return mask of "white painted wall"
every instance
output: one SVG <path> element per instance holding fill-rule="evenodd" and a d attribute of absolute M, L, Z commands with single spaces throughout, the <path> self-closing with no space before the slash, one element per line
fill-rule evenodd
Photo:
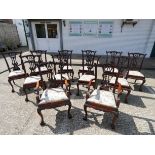
<path fill-rule="evenodd" d="M 13 23 L 16 24 L 17 29 L 20 41 L 22 47 L 23 46 L 27 46 L 27 44 L 24 30 L 22 19 L 13 19 Z"/>
<path fill-rule="evenodd" d="M 113 34 L 112 38 L 99 38 L 91 36 L 88 37 L 84 36 L 69 36 L 69 27 L 68 29 L 69 20 L 65 20 L 66 24 L 65 28 L 63 25 L 63 45 L 64 49 L 70 49 L 74 51 L 74 53 L 81 53 L 81 50 L 88 49 L 95 50 L 100 54 L 105 54 L 106 50 L 114 50 L 123 51 L 124 55 L 125 55 L 129 52 L 137 52 L 146 53 L 147 51 L 147 57 L 149 57 L 152 49 L 153 44 L 148 41 L 149 38 L 151 41 L 155 40 L 155 35 L 151 35 L 153 34 L 151 33 L 155 31 L 151 31 L 152 27 L 152 21 L 154 20 L 149 19 L 145 19 L 139 20 L 137 24 L 133 27 L 132 25 L 125 25 L 121 33 L 121 24 L 122 20 L 118 20 L 116 19 L 112 21 L 114 22 L 113 26 Z M 155 25 L 153 25 L 154 30 L 155 29 Z M 150 34 L 152 37 L 150 38 Z"/>

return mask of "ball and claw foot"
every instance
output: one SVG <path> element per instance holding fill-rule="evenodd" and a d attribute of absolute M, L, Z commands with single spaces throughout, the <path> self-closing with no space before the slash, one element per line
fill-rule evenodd
<path fill-rule="evenodd" d="M 68 114 L 68 119 L 71 119 L 72 117 L 72 115 L 70 114 Z"/>
<path fill-rule="evenodd" d="M 45 122 L 41 122 L 40 124 L 41 126 L 45 126 Z"/>
<path fill-rule="evenodd" d="M 83 120 L 87 121 L 87 117 L 85 117 L 87 116 L 83 117 Z"/>
<path fill-rule="evenodd" d="M 25 98 L 25 101 L 28 102 L 29 101 L 28 98 Z"/>

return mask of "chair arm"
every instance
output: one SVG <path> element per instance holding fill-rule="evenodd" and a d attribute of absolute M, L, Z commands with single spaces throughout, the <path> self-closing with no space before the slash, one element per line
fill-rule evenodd
<path fill-rule="evenodd" d="M 94 80 L 90 80 L 87 86 L 88 86 L 88 92 L 90 90 L 90 86 L 92 86 L 92 82 L 96 79 L 92 79 Z"/>

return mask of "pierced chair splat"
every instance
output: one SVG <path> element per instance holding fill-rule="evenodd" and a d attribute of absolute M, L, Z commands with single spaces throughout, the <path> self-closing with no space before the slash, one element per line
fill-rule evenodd
<path fill-rule="evenodd" d="M 82 50 L 82 68 L 81 66 L 78 72 L 78 74 L 79 78 L 81 73 L 82 75 L 86 73 L 88 70 L 88 66 L 93 66 L 94 64 L 95 57 L 96 51 L 88 50 Z M 91 73 L 92 74 L 95 72 L 93 71 Z M 90 72 L 90 70 L 88 71 Z"/>
<path fill-rule="evenodd" d="M 63 72 L 68 74 L 69 73 L 72 78 L 73 81 L 74 75 L 74 71 L 72 67 L 72 50 L 60 50 L 62 51 L 58 51 L 58 54 L 61 59 L 62 60 L 64 65 L 63 68 Z"/>
<path fill-rule="evenodd" d="M 67 82 L 69 86 L 69 91 L 71 95 L 70 87 L 71 89 L 71 77 L 69 75 L 69 71 L 68 73 L 65 69 L 64 71 L 64 66 L 65 68 L 67 62 L 68 65 L 68 59 L 67 57 L 67 61 L 65 61 L 63 57 L 61 55 L 58 54 L 52 55 L 53 61 L 55 64 L 55 78 L 57 83 L 62 83 L 62 87 L 64 83 L 65 85 L 65 82 Z M 62 73 L 62 80 L 61 78 L 60 74 L 61 75 Z M 68 55 L 66 56 L 68 57 Z"/>
<path fill-rule="evenodd" d="M 122 52 L 114 51 L 106 51 L 106 64 L 110 64 L 114 66 L 114 70 L 113 75 L 114 75 L 118 73 L 118 67 L 120 60 L 120 58 L 122 54 Z M 105 69 L 105 71 L 109 72 L 108 69 Z"/>
<path fill-rule="evenodd" d="M 70 112 L 71 108 L 70 95 L 68 88 L 68 84 L 66 81 L 65 86 L 66 86 L 64 90 L 62 87 L 62 83 L 57 83 L 57 81 L 55 77 L 55 63 L 51 62 L 45 62 L 44 65 L 46 65 L 48 70 L 47 76 L 48 78 L 48 80 L 45 79 L 41 73 L 41 65 L 43 64 L 39 64 L 38 67 L 40 73 L 40 77 L 43 85 L 42 87 L 43 89 L 43 93 L 41 94 L 39 94 L 39 82 L 37 83 L 36 88 L 37 94 L 36 98 L 38 105 L 37 111 L 41 118 L 41 122 L 40 125 L 45 125 L 45 124 L 43 116 L 41 112 L 42 110 L 54 108 L 68 105 L 68 117 L 69 119 L 73 117 L 72 116 Z M 63 79 L 62 74 L 60 74 L 61 80 Z"/>

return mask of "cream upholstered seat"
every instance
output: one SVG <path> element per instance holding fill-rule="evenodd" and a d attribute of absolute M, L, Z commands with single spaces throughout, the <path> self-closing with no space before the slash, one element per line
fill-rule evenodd
<path fill-rule="evenodd" d="M 72 66 L 68 66 L 68 70 L 73 70 Z M 65 66 L 64 65 L 63 70 L 67 70 L 67 66 Z"/>
<path fill-rule="evenodd" d="M 84 70 L 87 71 L 88 70 L 88 66 L 84 66 Z M 79 70 L 83 70 L 83 66 L 82 68 L 81 66 Z"/>
<path fill-rule="evenodd" d="M 132 70 L 130 70 L 128 74 L 128 75 L 133 76 L 144 77 L 144 76 L 141 72 Z"/>
<path fill-rule="evenodd" d="M 22 56 L 31 55 L 33 54 L 29 51 L 26 51 L 22 53 Z"/>
<path fill-rule="evenodd" d="M 118 69 L 116 68 L 114 68 L 114 73 L 118 73 Z M 111 71 L 110 68 L 105 68 L 105 71 Z"/>
<path fill-rule="evenodd" d="M 18 70 L 10 72 L 8 77 L 12 77 L 21 75 L 25 74 L 24 71 L 20 70 Z"/>
<path fill-rule="evenodd" d="M 88 82 L 96 78 L 95 77 L 94 75 L 82 75 L 79 80 L 80 81 L 84 81 Z"/>
<path fill-rule="evenodd" d="M 41 80 L 42 79 L 38 76 L 29 76 L 31 77 L 27 77 L 24 82 L 24 84 L 36 83 L 37 82 Z"/>
<path fill-rule="evenodd" d="M 43 71 L 47 71 L 47 67 L 43 66 L 39 68 L 41 69 L 40 70 Z M 35 70 L 35 72 L 39 72 L 39 70 L 37 67 Z"/>
<path fill-rule="evenodd" d="M 55 77 L 56 80 L 61 80 L 61 74 L 56 74 Z M 66 80 L 70 80 L 67 74 L 62 74 L 62 77 L 66 79 Z"/>
<path fill-rule="evenodd" d="M 95 89 L 88 99 L 87 98 L 87 102 L 92 102 L 98 104 L 103 104 L 101 105 L 111 107 L 113 108 L 117 108 L 114 94 L 112 92 L 108 91 Z"/>
<path fill-rule="evenodd" d="M 57 88 L 46 89 L 43 93 L 41 97 L 41 100 L 39 104 L 45 104 L 50 102 L 54 102 L 61 101 L 69 100 L 64 91 L 61 87 Z"/>
<path fill-rule="evenodd" d="M 123 86 L 125 86 L 129 87 L 129 85 L 128 81 L 124 78 L 118 78 L 118 82 Z M 110 84 L 115 84 L 116 78 L 117 77 L 112 77 L 110 81 Z"/>

